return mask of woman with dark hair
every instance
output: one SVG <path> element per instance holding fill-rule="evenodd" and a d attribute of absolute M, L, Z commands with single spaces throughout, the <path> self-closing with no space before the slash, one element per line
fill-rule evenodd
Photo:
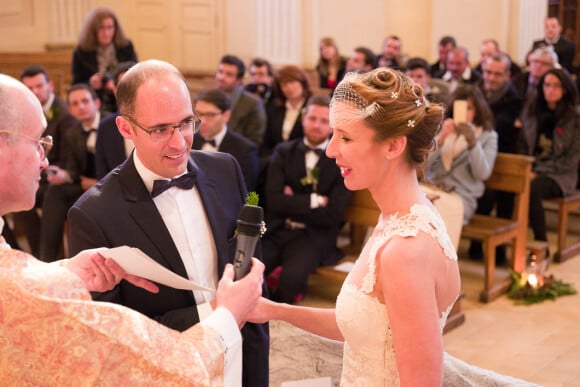
<path fill-rule="evenodd" d="M 289 65 L 281 68 L 276 72 L 272 87 L 275 98 L 275 102 L 270 105 L 267 110 L 267 123 L 263 141 L 260 152 L 262 157 L 269 157 L 275 147 L 278 143 L 292 139 L 303 137 L 302 116 L 302 112 L 308 99 L 312 94 L 310 83 L 307 75 L 300 67 L 293 65 Z"/>
<path fill-rule="evenodd" d="M 80 33 L 78 45 L 73 52 L 72 67 L 72 84 L 81 83 L 88 83 L 97 93 L 105 106 L 101 110 L 110 111 L 116 111 L 116 103 L 113 91 L 114 86 L 112 77 L 119 63 L 128 61 L 137 62 L 137 56 L 131 41 L 127 38 L 115 14 L 109 7 L 97 7 L 89 13 Z"/>
<path fill-rule="evenodd" d="M 333 90 L 336 86 L 343 78 L 346 70 L 346 63 L 347 61 L 345 57 L 341 56 L 335 40 L 330 37 L 325 37 L 320 40 L 320 47 L 319 45 L 320 55 L 316 69 L 319 76 L 319 87 Z"/>
<path fill-rule="evenodd" d="M 580 114 L 576 106 L 578 97 L 575 85 L 567 71 L 560 69 L 551 69 L 542 76 L 537 88 L 537 96 L 526 105 L 522 113 L 522 127 L 519 145 L 520 153 L 535 156 L 530 194 L 529 219 L 536 240 L 547 241 L 547 237 L 544 211 L 542 205 L 543 199 L 567 196 L 575 192 L 578 175 L 578 165 L 580 158 Z"/>
<path fill-rule="evenodd" d="M 454 118 L 454 111 L 455 101 L 466 101 L 467 113 L 464 122 L 449 117 L 443 121 L 441 129 L 437 139 L 439 145 L 436 151 L 430 155 L 427 171 L 428 179 L 437 185 L 441 185 L 459 195 L 463 204 L 463 224 L 467 223 L 476 210 L 477 200 L 484 192 L 484 181 L 491 175 L 497 153 L 497 134 L 494 130 L 492 113 L 482 93 L 477 87 L 470 85 L 459 86 L 453 96 L 453 101 L 450 105 L 449 116 Z"/>

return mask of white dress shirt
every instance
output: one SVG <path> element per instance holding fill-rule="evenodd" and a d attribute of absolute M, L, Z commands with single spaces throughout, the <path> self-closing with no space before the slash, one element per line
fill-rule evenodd
<path fill-rule="evenodd" d="M 189 190 L 184 190 L 173 186 L 154 198 L 153 201 L 173 239 L 185 267 L 189 279 L 197 283 L 213 289 L 217 289 L 218 280 L 217 253 L 213 236 L 207 215 L 196 186 Z M 224 341 L 226 348 L 224 375 L 224 386 L 241 386 L 242 358 L 242 343 L 240 331 L 232 314 L 226 308 L 218 308 L 213 312 L 209 303 L 216 294 L 205 291 L 193 291 L 197 306 L 200 319 L 204 325 L 208 325 L 217 330 Z M 139 159 L 137 149 L 133 155 L 136 170 L 150 193 L 152 190 L 154 181 L 159 179 L 168 180 L 147 169 Z"/>

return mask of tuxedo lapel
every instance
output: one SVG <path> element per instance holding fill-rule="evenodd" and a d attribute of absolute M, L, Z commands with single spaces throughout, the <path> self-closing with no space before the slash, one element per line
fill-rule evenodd
<path fill-rule="evenodd" d="M 150 239 L 152 244 L 157 250 L 157 254 L 150 257 L 182 276 L 187 277 L 187 273 L 173 240 L 160 214 L 136 169 L 131 155 L 120 169 L 119 174 L 121 184 L 124 198 L 129 207 L 129 214 L 146 237 Z"/>
<path fill-rule="evenodd" d="M 219 171 L 213 171 L 210 173 L 205 169 L 199 168 L 195 162 L 195 158 L 191 158 L 192 162 L 197 171 L 196 178 L 196 185 L 207 216 L 208 221 L 210 225 L 215 243 L 218 261 L 218 274 L 221 278 L 225 264 L 230 261 L 228 247 L 228 243 L 230 239 L 229 231 L 226 226 L 229 222 L 223 218 L 223 211 L 220 210 L 221 206 L 220 201 L 220 193 L 217 191 L 215 178 L 219 173 Z"/>

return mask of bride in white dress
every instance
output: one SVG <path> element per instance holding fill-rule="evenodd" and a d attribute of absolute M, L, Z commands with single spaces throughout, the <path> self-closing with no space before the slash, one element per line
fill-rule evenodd
<path fill-rule="evenodd" d="M 333 135 L 326 152 L 329 157 L 335 158 L 347 188 L 351 190 L 368 189 L 381 211 L 378 223 L 340 292 L 335 309 L 324 309 L 295 306 L 262 300 L 249 321 L 283 320 L 315 334 L 332 339 L 344 341 L 343 365 L 341 386 L 441 386 L 444 382 L 444 358 L 442 331 L 448 314 L 460 292 L 460 278 L 455 249 L 449 239 L 444 223 L 419 186 L 417 172 L 434 146 L 437 132 L 443 116 L 443 107 L 436 105 L 427 105 L 422 89 L 398 71 L 381 68 L 365 74 L 348 74 L 335 90 L 331 103 L 330 118 Z M 463 373 L 471 374 L 476 368 L 445 355 L 445 365 L 453 369 L 455 381 L 447 385 L 474 385 L 470 375 L 465 379 Z M 477 385 L 499 385 L 493 373 L 483 372 L 484 379 L 477 379 Z"/>

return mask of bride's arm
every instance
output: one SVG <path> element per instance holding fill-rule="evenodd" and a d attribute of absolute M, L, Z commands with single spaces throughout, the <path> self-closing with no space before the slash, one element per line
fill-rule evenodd
<path fill-rule="evenodd" d="M 248 322 L 261 323 L 273 320 L 282 320 L 304 330 L 314 334 L 334 340 L 344 341 L 336 321 L 335 308 L 319 308 L 298 306 L 275 302 L 262 298 L 254 310 L 248 316 Z"/>
<path fill-rule="evenodd" d="M 390 322 L 401 386 L 442 386 L 442 366 L 443 350 L 442 335 L 440 327 L 435 285 L 436 267 L 433 263 L 441 250 L 425 240 L 426 235 L 421 235 L 415 238 L 393 240 L 382 252 L 378 262 L 378 282 L 383 293 L 388 316 Z"/>

